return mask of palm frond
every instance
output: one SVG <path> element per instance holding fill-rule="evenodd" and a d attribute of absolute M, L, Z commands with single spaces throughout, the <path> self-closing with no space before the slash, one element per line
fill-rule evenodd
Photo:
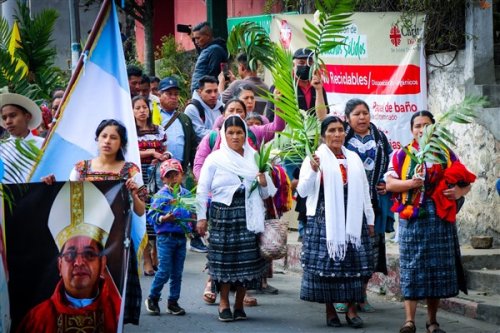
<path fill-rule="evenodd" d="M 11 31 L 9 25 L 7 21 L 4 17 L 0 17 L 0 49 L 2 49 L 7 50 L 9 42 L 10 42 L 11 35 Z"/>
<path fill-rule="evenodd" d="M 15 183 L 21 183 L 25 182 L 23 175 L 32 168 L 35 161 L 40 157 L 41 153 L 40 149 L 32 142 L 19 139 L 13 140 L 6 139 L 8 140 L 0 140 L 0 144 L 6 152 L 18 152 L 18 154 L 12 153 L 7 153 L 2 155 L 4 168 L 4 178 L 10 180 Z"/>
<path fill-rule="evenodd" d="M 19 27 L 21 40 L 21 47 L 16 50 L 16 55 L 25 62 L 32 73 L 37 73 L 41 70 L 52 67 L 56 54 L 56 50 L 53 46 L 52 34 L 58 15 L 57 11 L 53 9 L 45 9 L 32 18 L 30 15 L 30 11 L 27 5 L 18 2 L 18 7 L 17 12 L 14 16 L 19 23 Z"/>
<path fill-rule="evenodd" d="M 353 11 L 353 1 L 349 0 L 316 0 L 315 2 L 318 12 L 316 25 L 305 18 L 305 26 L 303 30 L 306 39 L 310 44 L 306 47 L 313 51 L 314 60 L 312 73 L 316 72 L 323 63 L 320 57 L 321 53 L 326 53 L 338 46 L 344 44 L 344 38 L 341 34 L 347 26 L 351 24 L 351 18 Z"/>
<path fill-rule="evenodd" d="M 437 163 L 441 163 L 445 162 L 445 157 L 451 146 L 455 146 L 455 136 L 445 127 L 451 123 L 467 124 L 472 122 L 475 117 L 475 109 L 488 105 L 487 98 L 475 96 L 467 96 L 462 103 L 452 106 L 445 112 L 436 119 L 436 123 L 425 127 L 422 135 L 418 141 L 420 149 L 418 152 L 407 152 L 411 158 L 416 158 L 418 165 L 426 162 Z"/>
<path fill-rule="evenodd" d="M 255 71 L 257 70 L 259 61 L 265 68 L 271 68 L 273 64 L 273 57 L 272 59 L 274 45 L 266 31 L 256 23 L 247 21 L 234 26 L 228 37 L 227 43 L 227 47 L 230 54 L 235 55 L 240 52 L 246 53 L 250 70 Z"/>

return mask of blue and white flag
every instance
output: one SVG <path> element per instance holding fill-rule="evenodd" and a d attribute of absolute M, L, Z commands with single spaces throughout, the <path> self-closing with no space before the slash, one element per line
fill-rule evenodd
<path fill-rule="evenodd" d="M 73 167 L 78 161 L 91 159 L 99 154 L 95 136 L 95 130 L 103 119 L 115 119 L 123 123 L 127 129 L 128 139 L 128 148 L 125 157 L 127 161 L 133 162 L 140 167 L 140 159 L 135 122 L 133 114 L 125 60 L 120 33 L 116 9 L 113 1 L 104 1 L 85 47 L 63 97 L 59 117 L 43 146 L 41 159 L 35 167 L 30 179 L 31 183 L 40 181 L 42 177 L 53 173 L 58 181 L 67 180 Z M 134 218 L 131 233 L 136 252 L 140 256 L 146 243 L 145 232 L 145 219 Z"/>

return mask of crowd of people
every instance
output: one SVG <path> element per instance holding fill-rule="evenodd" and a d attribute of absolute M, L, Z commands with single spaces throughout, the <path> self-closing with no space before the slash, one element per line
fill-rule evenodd
<path fill-rule="evenodd" d="M 286 123 L 262 97 L 262 91 L 270 89 L 248 65 L 247 55 L 241 54 L 236 57 L 239 79 L 231 71 L 227 77 L 221 70 L 220 63 L 227 62 L 228 54 L 220 39 L 214 39 L 210 25 L 203 23 L 193 29 L 194 40 L 200 52 L 192 79 L 192 98 L 182 111 L 179 100 L 181 87 L 175 77 L 158 78 L 146 76 L 137 66 L 128 66 L 128 77 L 136 128 L 125 128 L 117 119 L 102 120 L 95 133 L 99 153 L 94 159 L 77 162 L 67 179 L 76 181 L 123 180 L 128 188 L 134 213 L 147 216 L 149 243 L 140 264 L 130 255 L 125 306 L 125 323 L 138 323 L 143 300 L 148 313 L 159 316 L 162 288 L 170 281 L 166 311 L 176 316 L 187 313 L 180 305 L 182 275 L 188 238 L 193 251 L 207 253 L 208 281 L 199 281 L 205 286 L 202 300 L 212 305 L 219 295 L 218 319 L 223 322 L 248 319 L 244 307 L 257 305 L 257 300 L 248 291 L 279 293 L 266 282 L 273 265 L 260 255 L 257 235 L 264 230 L 266 202 L 280 191 L 269 173 L 261 172 L 255 160 L 255 155 L 261 144 L 272 141 L 276 134 L 285 129 Z M 367 299 L 367 284 L 374 272 L 387 273 L 385 258 L 385 233 L 393 230 L 395 208 L 391 199 L 404 206 L 414 202 L 414 196 L 420 196 L 420 214 L 401 216 L 399 227 L 401 262 L 401 286 L 405 300 L 406 321 L 400 329 L 401 333 L 415 333 L 415 312 L 417 300 L 427 299 L 427 332 L 442 333 L 436 318 L 439 299 L 456 295 L 461 287 L 460 256 L 455 225 L 437 216 L 434 192 L 444 173 L 458 158 L 450 151 L 447 155 L 447 163 L 432 165 L 428 163 L 417 167 L 403 149 L 393 152 L 385 134 L 372 123 L 368 104 L 359 98 L 346 102 L 344 119 L 330 115 L 325 91 L 318 73 L 310 73 L 313 51 L 299 48 L 292 56 L 300 109 L 314 111 L 320 125 L 322 142 L 316 152 L 301 163 L 282 161 L 289 177 L 291 190 L 296 191 L 300 233 L 303 244 L 302 257 L 303 274 L 299 299 L 325 304 L 326 325 L 336 327 L 343 325 L 338 313 L 344 313 L 347 326 L 359 328 L 365 325 L 359 313 L 376 311 Z M 1 94 L 0 99 L 2 125 L 10 137 L 2 145 L 0 156 L 5 163 L 17 152 L 12 142 L 15 138 L 41 146 L 43 139 L 32 134 L 42 124 L 42 111 L 28 98 L 15 94 Z M 418 150 L 418 140 L 425 126 L 434 122 L 431 112 L 421 111 L 412 116 L 410 128 L 415 140 L 410 144 Z M 449 200 L 456 200 L 469 192 L 470 184 L 452 185 L 441 193 Z M 3 183 L 26 182 L 30 164 L 26 168 L 5 174 Z M 148 297 L 142 297 L 139 279 L 140 265 L 143 273 L 154 278 Z M 125 160 L 124 151 L 132 145 L 139 145 L 141 166 Z M 49 111 L 55 120 L 63 92 L 53 94 Z M 178 204 L 181 199 L 196 196 L 196 210 Z M 128 142 L 127 131 L 137 131 L 138 142 Z M 48 174 L 43 180 L 50 185 L 56 179 Z M 39 133 L 50 130 L 51 120 Z M 235 292 L 233 307 L 230 301 L 231 290 Z M 154 119 L 155 107 L 161 119 Z M 274 91 L 275 99 L 280 97 L 280 91 Z"/>

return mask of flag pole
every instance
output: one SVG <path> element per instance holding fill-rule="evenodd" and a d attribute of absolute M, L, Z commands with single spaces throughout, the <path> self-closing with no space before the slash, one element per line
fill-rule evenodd
<path fill-rule="evenodd" d="M 61 111 L 65 109 L 65 105 L 68 97 L 79 77 L 84 65 L 84 61 L 93 45 L 98 35 L 101 26 L 108 12 L 108 8 L 111 4 L 111 0 L 104 0 L 94 23 L 83 51 L 80 56 L 77 64 L 63 95 L 60 105 L 54 118 L 59 119 Z M 57 120 L 50 129 L 48 134 L 41 148 L 41 152 L 43 153 L 57 127 L 58 123 Z M 31 181 L 33 174 L 40 162 L 40 158 L 35 162 L 27 181 Z"/>
<path fill-rule="evenodd" d="M 75 83 L 84 64 L 84 59 L 90 50 L 93 45 L 99 31 L 99 27 L 100 27 L 107 14 L 107 10 L 110 5 L 112 0 L 104 0 L 90 33 L 89 37 L 81 54 L 76 65 L 62 99 L 61 106 L 65 101 L 67 96 L 71 90 L 72 87 Z M 59 113 L 55 116 L 58 117 Z M 61 110 L 61 108 L 57 111 Z"/>

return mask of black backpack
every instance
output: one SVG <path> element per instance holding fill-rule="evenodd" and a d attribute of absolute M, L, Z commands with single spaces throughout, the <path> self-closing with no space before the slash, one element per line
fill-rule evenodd
<path fill-rule="evenodd" d="M 190 104 L 194 105 L 197 109 L 200 117 L 203 123 L 204 123 L 206 118 L 205 115 L 205 110 L 200 101 L 195 99 L 192 99 L 188 105 Z M 219 109 L 222 115 L 224 112 L 224 106 L 221 106 Z"/>

